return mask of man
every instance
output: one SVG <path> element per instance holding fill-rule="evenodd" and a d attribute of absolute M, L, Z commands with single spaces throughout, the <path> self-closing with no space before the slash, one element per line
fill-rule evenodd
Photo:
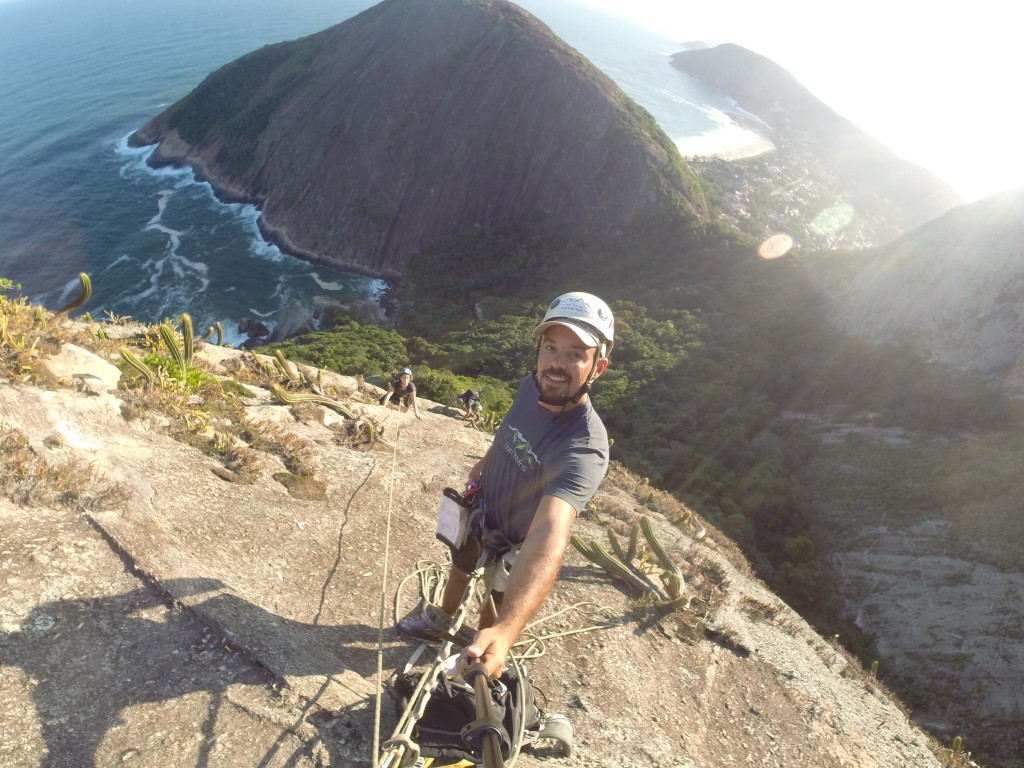
<path fill-rule="evenodd" d="M 418 410 L 415 393 L 416 389 L 412 379 L 413 374 L 410 368 L 406 367 L 400 370 L 397 381 L 393 380 L 387 393 L 381 398 L 380 403 L 389 407 L 396 407 L 406 412 L 411 406 L 417 419 L 421 419 Z M 403 397 L 407 404 L 402 406 Z"/>
<path fill-rule="evenodd" d="M 450 409 L 457 401 L 461 401 L 462 416 L 463 420 L 475 423 L 482 417 L 482 405 L 479 399 L 479 395 L 474 389 L 469 389 L 452 399 L 445 407 Z"/>
<path fill-rule="evenodd" d="M 614 340 L 614 317 L 605 302 L 590 294 L 574 292 L 556 298 L 532 334 L 540 339 L 535 372 L 522 380 L 514 401 L 485 456 L 470 470 L 469 481 L 481 485 L 471 519 L 471 534 L 465 546 L 453 553 L 453 562 L 440 607 L 429 606 L 422 619 L 399 622 L 399 630 L 417 637 L 440 637 L 464 596 L 469 576 L 484 548 L 505 556 L 488 569 L 498 614 L 486 607 L 481 611 L 479 630 L 460 659 L 460 665 L 480 660 L 491 677 L 500 675 L 511 647 L 551 590 L 568 543 L 574 518 L 595 493 L 609 466 L 607 432 L 589 400 L 589 384 L 604 372 Z"/>

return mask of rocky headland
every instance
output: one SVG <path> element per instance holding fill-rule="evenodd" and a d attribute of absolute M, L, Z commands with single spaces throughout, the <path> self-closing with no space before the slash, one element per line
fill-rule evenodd
<path fill-rule="evenodd" d="M 260 231 L 290 254 L 337 268 L 393 278 L 401 275 L 406 258 L 441 237 L 484 228 L 505 229 L 528 225 L 555 230 L 611 233 L 652 210 L 678 210 L 702 218 L 708 213 L 698 182 L 655 121 L 608 78 L 529 13 L 503 0 L 386 0 L 346 22 L 306 38 L 266 47 L 215 71 L 190 94 L 138 130 L 130 140 L 136 145 L 156 144 L 152 164 L 191 165 L 224 199 L 249 201 L 260 206 Z"/>

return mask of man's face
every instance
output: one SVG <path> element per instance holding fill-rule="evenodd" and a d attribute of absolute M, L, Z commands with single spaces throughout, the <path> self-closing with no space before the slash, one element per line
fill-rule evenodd
<path fill-rule="evenodd" d="M 541 341 L 537 363 L 537 381 L 544 401 L 542 405 L 552 410 L 560 410 L 582 387 L 594 369 L 594 379 L 607 367 L 607 359 L 598 360 L 595 368 L 594 363 L 597 348 L 588 347 L 570 330 L 564 326 L 556 325 L 545 331 Z"/>

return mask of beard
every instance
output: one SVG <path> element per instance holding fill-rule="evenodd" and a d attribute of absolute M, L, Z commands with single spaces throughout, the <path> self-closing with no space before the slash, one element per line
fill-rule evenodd
<path fill-rule="evenodd" d="M 535 375 L 535 380 L 540 394 L 539 399 L 544 403 L 555 406 L 562 406 L 567 405 L 577 392 L 570 389 L 573 385 L 572 377 L 563 370 L 548 366 L 541 374 Z M 567 376 L 569 380 L 564 384 L 554 385 L 544 379 L 544 375 Z"/>

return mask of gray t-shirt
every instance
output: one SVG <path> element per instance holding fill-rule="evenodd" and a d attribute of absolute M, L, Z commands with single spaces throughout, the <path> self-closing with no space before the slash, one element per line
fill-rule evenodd
<path fill-rule="evenodd" d="M 483 515 L 479 521 L 483 531 L 478 531 L 485 544 L 503 549 L 524 542 L 542 496 L 552 495 L 567 501 L 578 513 L 594 495 L 608 468 L 609 447 L 606 429 L 589 401 L 561 412 L 550 411 L 538 404 L 539 392 L 531 375 L 522 380 L 512 406 L 500 425 L 481 478 Z"/>

